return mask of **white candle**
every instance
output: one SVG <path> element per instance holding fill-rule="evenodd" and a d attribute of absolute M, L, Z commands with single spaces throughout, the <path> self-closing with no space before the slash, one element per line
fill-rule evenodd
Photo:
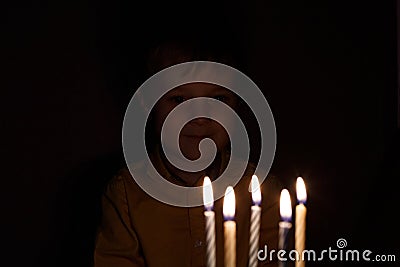
<path fill-rule="evenodd" d="M 258 263 L 257 255 L 259 246 L 259 240 L 261 209 L 260 205 L 261 201 L 261 194 L 259 182 L 257 175 L 253 175 L 251 182 L 251 188 L 253 204 L 251 208 L 250 232 L 249 253 L 249 262 L 248 267 L 257 267 Z"/>
<path fill-rule="evenodd" d="M 305 262 L 302 256 L 302 254 L 305 248 L 305 240 L 306 220 L 306 216 L 307 210 L 304 204 L 306 203 L 307 197 L 306 188 L 303 179 L 298 176 L 296 184 L 296 192 L 298 204 L 296 205 L 295 226 L 295 248 L 299 255 L 299 259 L 294 266 L 299 267 L 305 267 Z"/>
<path fill-rule="evenodd" d="M 287 239 L 288 233 L 292 226 L 291 222 L 292 216 L 292 209 L 290 195 L 288 190 L 284 188 L 281 192 L 280 199 L 280 214 L 282 221 L 279 222 L 279 242 L 278 246 L 279 250 L 287 250 Z M 285 261 L 279 260 L 279 267 L 283 267 L 287 265 L 287 261 Z"/>
<path fill-rule="evenodd" d="M 212 186 L 210 179 L 206 176 L 203 183 L 203 199 L 205 210 L 204 212 L 206 229 L 206 243 L 207 247 L 206 251 L 207 261 L 207 267 L 215 267 L 216 265 L 215 228 L 215 214 L 213 210 L 213 206 L 214 200 Z"/>
<path fill-rule="evenodd" d="M 223 207 L 223 213 L 225 221 L 224 224 L 224 267 L 236 267 L 236 224 L 234 220 L 235 212 L 235 196 L 233 188 L 230 186 L 226 189 L 225 193 Z"/>

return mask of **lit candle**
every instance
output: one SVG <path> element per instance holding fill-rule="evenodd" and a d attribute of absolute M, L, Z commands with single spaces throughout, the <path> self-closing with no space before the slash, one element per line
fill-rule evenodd
<path fill-rule="evenodd" d="M 251 218 L 250 231 L 249 254 L 249 262 L 248 267 L 256 267 L 258 263 L 257 255 L 259 246 L 259 237 L 260 225 L 261 209 L 260 205 L 261 201 L 261 193 L 258 178 L 255 174 L 254 176 L 253 174 L 251 182 L 251 188 L 253 204 L 251 208 Z"/>
<path fill-rule="evenodd" d="M 290 195 L 288 190 L 284 188 L 281 192 L 280 199 L 280 214 L 282 221 L 279 222 L 279 245 L 278 243 L 279 250 L 286 250 L 287 248 L 287 239 L 288 233 L 292 226 L 291 220 L 292 218 L 292 209 Z M 286 266 L 287 261 L 285 261 L 279 260 L 279 266 L 284 267 L 282 266 Z"/>
<path fill-rule="evenodd" d="M 228 186 L 225 192 L 223 207 L 223 214 L 225 219 L 224 226 L 224 259 L 225 267 L 236 267 L 236 224 L 234 220 L 235 212 L 235 196 L 233 188 L 234 187 Z"/>
<path fill-rule="evenodd" d="M 215 214 L 213 210 L 213 206 L 214 200 L 212 187 L 210 179 L 207 175 L 204 179 L 203 188 L 203 200 L 205 209 L 204 214 L 205 217 L 206 235 L 207 251 L 206 249 L 207 263 L 207 267 L 216 267 L 216 259 L 215 236 Z"/>
<path fill-rule="evenodd" d="M 304 204 L 307 199 L 307 195 L 305 185 L 303 179 L 298 176 L 296 184 L 296 192 L 298 203 L 296 206 L 295 225 L 295 248 L 299 255 L 299 259 L 294 266 L 299 267 L 305 267 L 305 262 L 302 256 L 302 252 L 304 251 L 305 247 L 305 240 L 306 218 L 306 214 L 307 210 Z"/>

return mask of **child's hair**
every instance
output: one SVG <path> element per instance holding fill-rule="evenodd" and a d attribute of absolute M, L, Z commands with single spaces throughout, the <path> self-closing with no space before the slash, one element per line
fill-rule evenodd
<path fill-rule="evenodd" d="M 197 33 L 194 34 L 184 33 L 179 35 L 174 35 L 172 34 L 153 43 L 148 50 L 146 63 L 147 73 L 150 76 L 167 67 L 177 64 L 190 61 L 211 61 L 225 64 L 243 71 L 244 63 L 239 43 L 232 35 L 228 37 L 226 34 L 214 33 L 216 34 L 209 33 L 205 34 Z"/>

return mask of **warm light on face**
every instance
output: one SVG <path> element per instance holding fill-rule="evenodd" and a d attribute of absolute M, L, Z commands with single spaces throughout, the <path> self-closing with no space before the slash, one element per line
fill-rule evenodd
<path fill-rule="evenodd" d="M 281 192 L 280 199 L 280 215 L 283 221 L 291 221 L 292 213 L 291 201 L 289 192 L 287 189 L 283 189 Z"/>
<path fill-rule="evenodd" d="M 307 200 L 307 196 L 306 189 L 304 181 L 301 177 L 298 177 L 297 179 L 296 186 L 296 190 L 297 198 L 298 202 L 304 204 Z"/>
<path fill-rule="evenodd" d="M 212 186 L 210 179 L 207 175 L 204 179 L 203 186 L 203 202 L 206 209 L 206 210 L 210 210 L 213 208 L 213 204 L 214 200 Z"/>
<path fill-rule="evenodd" d="M 235 215 L 235 205 L 236 207 L 235 200 L 235 196 L 233 188 L 234 187 L 228 186 L 225 192 L 223 207 L 223 213 L 225 220 L 233 220 L 233 219 Z"/>
<path fill-rule="evenodd" d="M 255 175 L 253 175 L 252 178 L 251 183 L 252 199 L 254 204 L 256 205 L 260 205 L 261 201 L 261 194 L 259 182 L 258 177 Z"/>

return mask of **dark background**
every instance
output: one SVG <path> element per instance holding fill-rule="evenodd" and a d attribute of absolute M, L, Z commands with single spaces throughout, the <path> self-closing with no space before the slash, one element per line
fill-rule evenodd
<path fill-rule="evenodd" d="M 371 3 L 360 1 L 315 1 L 271 2 L 257 1 L 253 3 L 225 1 L 219 4 L 204 2 L 159 5 L 129 2 L 59 1 L 50 3 L 16 2 L 4 9 L 1 45 L 3 71 L 2 102 L 2 153 L 4 158 L 1 175 L 3 181 L 2 206 L 2 241 L 6 257 L 1 260 L 13 262 L 10 266 L 90 266 L 95 230 L 99 215 L 98 201 L 104 184 L 124 162 L 121 152 L 121 125 L 126 105 L 135 90 L 143 81 L 142 65 L 143 51 L 157 36 L 191 30 L 192 25 L 205 29 L 209 27 L 228 29 L 235 33 L 243 46 L 248 66 L 248 74 L 265 93 L 274 115 L 277 128 L 277 151 L 272 171 L 283 180 L 294 194 L 295 177 L 302 174 L 308 189 L 307 248 L 317 250 L 336 248 L 337 238 L 346 238 L 349 249 L 368 249 L 377 254 L 396 254 L 397 264 L 362 262 L 361 266 L 399 266 L 398 196 L 397 181 L 399 177 L 399 130 L 397 126 L 397 77 L 396 2 L 387 0 Z M 306 265 L 341 266 L 345 263 L 325 261 Z"/>

